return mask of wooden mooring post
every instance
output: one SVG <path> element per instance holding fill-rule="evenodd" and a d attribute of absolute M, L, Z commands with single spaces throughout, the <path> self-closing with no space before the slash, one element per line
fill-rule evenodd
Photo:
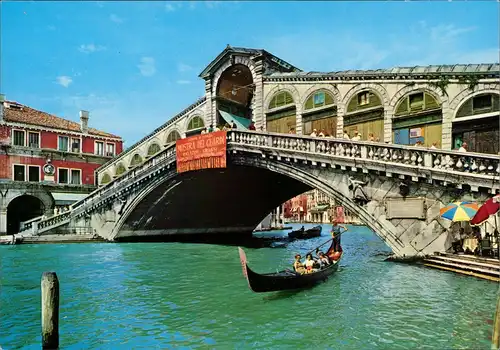
<path fill-rule="evenodd" d="M 499 350 L 500 348 L 500 294 L 497 299 L 496 311 L 495 314 L 493 322 L 492 343 L 492 349 Z"/>
<path fill-rule="evenodd" d="M 59 349 L 59 283 L 58 278 L 55 272 L 45 272 L 42 274 L 41 285 L 41 305 L 42 343 L 42 349 Z"/>

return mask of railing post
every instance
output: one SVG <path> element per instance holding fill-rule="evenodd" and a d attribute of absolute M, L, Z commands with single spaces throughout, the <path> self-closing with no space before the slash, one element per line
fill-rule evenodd
<path fill-rule="evenodd" d="M 434 154 L 430 152 L 426 152 L 424 155 L 424 162 L 423 162 L 425 167 L 428 168 L 432 168 L 433 166 L 433 162 Z"/>
<path fill-rule="evenodd" d="M 309 141 L 310 143 L 310 152 L 311 152 L 315 153 L 316 151 L 316 144 L 315 140 L 311 140 Z"/>
<path fill-rule="evenodd" d="M 32 235 L 37 235 L 38 233 L 38 223 L 40 222 L 36 221 L 32 223 Z"/>
<path fill-rule="evenodd" d="M 360 151 L 360 155 L 361 159 L 367 159 L 368 157 L 368 147 L 366 145 L 362 145 Z"/>

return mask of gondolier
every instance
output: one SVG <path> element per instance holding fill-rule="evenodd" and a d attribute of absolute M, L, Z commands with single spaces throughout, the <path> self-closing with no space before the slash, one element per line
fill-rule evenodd
<path fill-rule="evenodd" d="M 345 232 L 349 230 L 348 229 L 347 227 L 338 223 L 337 220 L 333 220 L 332 225 L 331 234 L 333 238 L 334 244 L 333 243 L 334 251 L 337 252 L 342 252 L 342 250 L 340 242 L 340 235 Z M 343 231 L 340 230 L 342 229 Z"/>

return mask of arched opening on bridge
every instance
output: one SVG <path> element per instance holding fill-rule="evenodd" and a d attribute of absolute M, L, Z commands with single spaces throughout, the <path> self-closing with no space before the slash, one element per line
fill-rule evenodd
<path fill-rule="evenodd" d="M 337 107 L 333 95 L 329 92 L 325 90 L 318 90 L 309 96 L 306 101 L 304 107 L 304 111 L 302 115 L 303 129 L 303 134 L 310 135 L 314 129 L 325 134 L 325 136 L 336 136 L 337 122 Z"/>
<path fill-rule="evenodd" d="M 427 92 L 423 91 L 414 91 L 404 96 L 398 103 L 396 107 L 392 123 L 393 139 L 393 144 L 409 145 L 413 145 L 420 141 L 424 146 L 429 147 L 436 143 L 437 148 L 441 148 L 442 132 L 442 110 L 440 104 L 434 96 Z"/>
<path fill-rule="evenodd" d="M 371 90 L 362 90 L 351 98 L 346 107 L 346 113 L 343 120 L 344 129 L 351 139 L 355 134 L 356 130 L 359 134 L 362 140 L 370 140 L 370 134 L 372 134 L 375 141 L 377 140 L 382 141 L 384 140 L 384 107 L 380 96 Z"/>
<path fill-rule="evenodd" d="M 19 232 L 20 226 L 21 223 L 32 219 L 39 216 L 43 215 L 45 208 L 43 202 L 38 198 L 34 196 L 30 195 L 23 195 L 13 199 L 9 204 L 7 208 L 7 234 L 14 234 Z"/>
<path fill-rule="evenodd" d="M 499 122 L 500 115 L 499 108 L 499 95 L 492 93 L 483 93 L 469 98 L 460 106 L 453 120 L 452 129 L 453 143 L 452 148 L 456 149 L 460 148 L 463 142 L 467 143 L 467 151 L 483 153 L 496 154 L 500 151 L 499 139 L 500 141 Z"/>
<path fill-rule="evenodd" d="M 252 74 L 250 70 L 247 66 L 240 64 L 235 64 L 224 71 L 218 81 L 218 85 L 216 90 L 217 118 L 216 122 L 218 126 L 222 126 L 226 124 L 230 124 L 234 121 L 239 128 L 248 128 L 252 119 L 252 102 L 254 94 L 254 84 Z"/>
<path fill-rule="evenodd" d="M 118 163 L 116 166 L 115 175 L 117 177 L 121 175 L 126 172 L 126 168 L 125 167 L 122 163 Z"/>
<path fill-rule="evenodd" d="M 142 164 L 143 160 L 141 156 L 140 155 L 136 153 L 137 154 L 134 154 L 130 162 L 129 168 L 132 168 L 137 166 L 141 164 Z"/>
<path fill-rule="evenodd" d="M 285 133 L 296 133 L 296 107 L 295 102 L 291 94 L 287 91 L 279 91 L 272 98 L 266 114 L 266 130 L 270 132 Z"/>
<path fill-rule="evenodd" d="M 100 184 L 103 185 L 107 184 L 107 183 L 111 182 L 112 179 L 111 178 L 109 174 L 108 173 L 104 173 L 101 179 Z"/>
<path fill-rule="evenodd" d="M 155 142 L 154 142 L 148 146 L 147 154 L 148 156 L 152 156 L 161 151 L 161 148 L 159 144 Z"/>
<path fill-rule="evenodd" d="M 203 118 L 199 116 L 195 116 L 190 119 L 190 120 L 187 127 L 186 136 L 188 137 L 194 135 L 200 134 L 205 127 L 205 124 Z"/>
<path fill-rule="evenodd" d="M 176 142 L 176 140 L 181 139 L 181 135 L 175 129 L 168 134 L 166 141 L 166 144 L 170 144 Z"/>

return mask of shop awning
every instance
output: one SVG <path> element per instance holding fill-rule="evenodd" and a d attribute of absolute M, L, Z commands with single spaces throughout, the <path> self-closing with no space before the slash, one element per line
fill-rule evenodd
<path fill-rule="evenodd" d="M 62 193 L 52 192 L 51 194 L 55 201 L 55 205 L 58 206 L 65 205 L 69 205 L 74 203 L 87 197 L 88 195 L 89 194 L 73 193 Z"/>
<path fill-rule="evenodd" d="M 233 121 L 236 123 L 238 129 L 248 129 L 251 123 L 251 120 L 249 119 L 237 116 L 224 111 L 219 110 L 220 113 L 222 117 L 227 123 L 231 125 Z"/>

